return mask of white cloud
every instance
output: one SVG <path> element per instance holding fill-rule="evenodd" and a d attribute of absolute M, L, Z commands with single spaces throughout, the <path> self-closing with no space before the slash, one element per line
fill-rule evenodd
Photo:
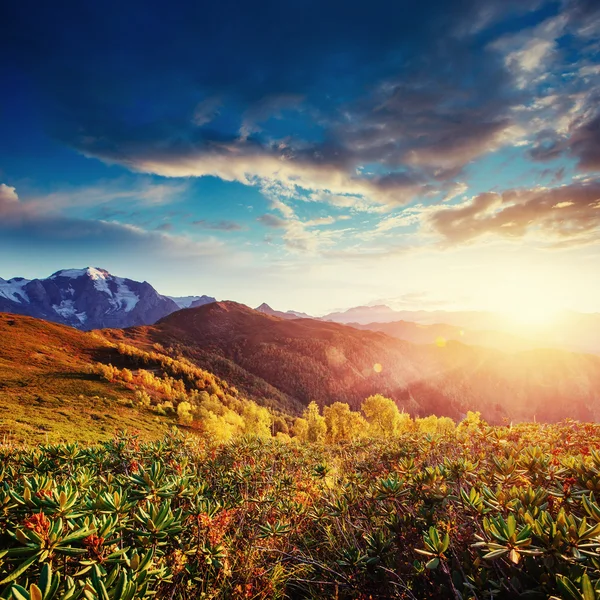
<path fill-rule="evenodd" d="M 8 205 L 19 202 L 19 199 L 15 187 L 12 187 L 5 184 L 0 184 L 0 210 L 3 205 Z"/>
<path fill-rule="evenodd" d="M 147 252 L 159 255 L 163 253 L 179 257 L 225 255 L 225 245 L 214 237 L 198 240 L 157 231 L 148 231 L 136 226 L 112 221 L 75 218 L 63 215 L 57 208 L 57 203 L 50 200 L 57 198 L 54 194 L 48 198 L 38 197 L 34 202 L 24 202 L 20 200 L 15 188 L 0 183 L 0 237 L 17 241 L 21 239 L 32 247 L 38 245 L 50 248 L 64 244 L 78 243 L 84 250 L 86 245 L 95 244 L 105 245 L 107 249 L 116 250 L 120 247 L 145 247 Z"/>

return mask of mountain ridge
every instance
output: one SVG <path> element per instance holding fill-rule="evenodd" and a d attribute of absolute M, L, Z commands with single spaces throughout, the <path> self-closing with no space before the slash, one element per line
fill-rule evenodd
<path fill-rule="evenodd" d="M 147 282 L 141 282 L 113 275 L 103 268 L 87 267 L 82 269 L 63 269 L 55 272 L 47 278 L 28 280 L 17 276 L 8 280 L 0 279 L 0 311 L 31 316 L 74 327 L 85 331 L 108 327 L 125 327 L 153 323 L 163 316 L 179 309 L 178 305 L 172 300 L 160 294 Z"/>
<path fill-rule="evenodd" d="M 190 296 L 184 296 L 180 297 L 172 296 L 165 296 L 172 300 L 177 304 L 180 309 L 188 308 L 192 308 L 200 306 L 217 301 L 216 298 L 209 296 L 205 295 L 197 296 L 194 295 Z"/>
<path fill-rule="evenodd" d="M 302 318 L 317 319 L 317 317 L 314 317 L 306 313 L 291 310 L 285 311 L 280 311 L 273 309 L 270 305 L 264 302 L 253 310 L 260 312 L 273 316 L 275 316 L 286 319 L 293 319 Z"/>
<path fill-rule="evenodd" d="M 164 317 L 153 326 L 133 328 L 118 334 L 137 343 L 151 345 L 156 343 L 175 348 L 199 366 L 227 379 L 224 368 L 235 369 L 237 379 L 231 382 L 255 399 L 265 384 L 281 393 L 294 407 L 304 406 L 313 399 L 323 406 L 337 401 L 347 403 L 355 410 L 368 395 L 381 393 L 393 399 L 401 409 L 419 416 L 434 414 L 460 419 L 469 410 L 479 410 L 489 422 L 538 419 L 554 421 L 569 417 L 587 420 L 600 416 L 600 357 L 552 349 L 531 350 L 509 353 L 450 340 L 440 344 L 419 345 L 392 337 L 382 332 L 363 330 L 336 323 L 309 319 L 284 319 L 262 313 L 236 302 L 218 302 L 197 308 L 180 311 Z"/>

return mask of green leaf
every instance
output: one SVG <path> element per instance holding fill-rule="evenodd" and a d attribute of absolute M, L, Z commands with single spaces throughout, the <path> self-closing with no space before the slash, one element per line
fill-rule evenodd
<path fill-rule="evenodd" d="M 30 597 L 26 589 L 21 586 L 17 585 L 12 585 L 14 586 L 10 590 L 15 600 L 30 600 Z"/>
<path fill-rule="evenodd" d="M 581 600 L 581 595 L 573 583 L 565 576 L 559 575 L 557 580 L 558 586 L 561 590 L 562 593 L 568 594 L 569 598 L 573 600 Z"/>
<path fill-rule="evenodd" d="M 39 584 L 42 594 L 44 598 L 47 596 L 51 586 L 52 580 L 52 573 L 50 565 L 47 562 L 43 567 L 39 579 Z"/>
<path fill-rule="evenodd" d="M 32 556 L 28 559 L 19 565 L 11 574 L 1 581 L 0 580 L 0 585 L 3 584 L 8 583 L 15 580 L 31 566 L 37 560 L 38 556 L 37 554 Z"/>
<path fill-rule="evenodd" d="M 432 570 L 436 569 L 439 566 L 440 560 L 438 557 L 435 557 L 426 563 L 426 568 Z"/>
<path fill-rule="evenodd" d="M 583 595 L 584 600 L 596 600 L 596 594 L 589 577 L 587 574 L 583 574 L 581 582 Z"/>
<path fill-rule="evenodd" d="M 504 549 L 495 550 L 484 555 L 483 558 L 486 559 L 492 559 L 497 558 L 504 555 L 508 553 L 509 551 L 508 549 L 502 548 Z"/>

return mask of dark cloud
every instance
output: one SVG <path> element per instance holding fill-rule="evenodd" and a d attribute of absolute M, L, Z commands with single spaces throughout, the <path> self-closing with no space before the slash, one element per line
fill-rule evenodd
<path fill-rule="evenodd" d="M 583 170 L 596 171 L 600 171 L 600 111 L 595 116 L 576 128 L 570 138 L 569 143 L 571 152 L 579 159 L 579 167 Z M 595 100 L 600 103 L 600 97 Z"/>
<path fill-rule="evenodd" d="M 600 182 L 592 181 L 551 188 L 515 189 L 500 193 L 485 193 L 477 196 L 465 204 L 438 210 L 428 217 L 429 224 L 451 244 L 461 244 L 488 234 L 509 238 L 521 238 L 528 234 L 533 234 L 554 245 L 564 246 L 598 242 L 600 230 Z"/>
<path fill-rule="evenodd" d="M 565 98 L 553 88 L 567 67 L 576 72 L 581 49 L 593 43 L 597 10 L 590 0 L 514 0 L 431 0 L 417 4 L 376 0 L 367 6 L 340 0 L 291 2 L 181 2 L 176 10 L 162 2 L 122 2 L 41 4 L 25 1 L 4 3 L 0 16 L 7 32 L 0 40 L 0 56 L 9 57 L 5 65 L 26 75 L 40 103 L 39 110 L 53 136 L 86 155 L 139 172 L 178 178 L 212 176 L 272 190 L 275 181 L 281 194 L 307 193 L 307 197 L 365 206 L 364 198 L 387 209 L 439 194 L 448 197 L 461 185 L 465 167 L 487 153 L 528 140 L 531 158 L 545 162 L 571 153 L 583 169 L 597 169 L 600 163 L 599 118 L 584 77 L 572 77 Z M 547 61 L 563 59 L 554 79 L 534 81 L 533 73 L 542 76 Z M 233 231 L 238 224 L 198 221 L 197 227 Z M 555 50 L 558 38 L 572 44 L 561 53 Z M 589 63 L 596 56 L 588 49 Z M 10 98 L 1 99 L 10 108 Z"/>
<path fill-rule="evenodd" d="M 574 157 L 577 161 L 578 168 L 582 171 L 600 171 L 600 112 L 597 107 L 600 101 L 600 97 L 593 95 L 585 98 L 580 109 L 576 112 L 571 108 L 575 115 L 570 121 L 567 129 L 559 131 L 551 128 L 547 128 L 537 134 L 532 147 L 529 151 L 529 156 L 535 161 L 551 161 L 566 155 Z M 564 110 L 561 114 L 568 114 L 568 110 Z"/>
<path fill-rule="evenodd" d="M 417 195 L 446 190 L 468 162 L 502 145 L 512 134 L 513 119 L 510 109 L 517 101 L 501 56 L 488 48 L 490 24 L 519 20 L 524 10 L 542 10 L 543 2 L 518 3 L 493 0 L 453 0 L 450 11 L 445 0 L 406 4 L 377 0 L 368 7 L 346 1 L 285 3 L 269 0 L 259 3 L 225 1 L 217 3 L 182 2 L 176 9 L 159 2 L 64 3 L 48 6 L 26 0 L 5 4 L 0 15 L 8 33 L 0 41 L 0 53 L 28 75 L 42 103 L 41 109 L 54 136 L 86 154 L 139 171 L 177 177 L 212 175 L 251 184 L 257 179 L 279 179 L 291 187 L 369 197 L 384 205 L 407 204 Z M 386 177 L 368 170 L 374 162 L 392 174 Z"/>
<path fill-rule="evenodd" d="M 271 228 L 285 228 L 287 223 L 286 220 L 271 214 L 265 214 L 258 217 L 257 220 L 264 225 Z"/>

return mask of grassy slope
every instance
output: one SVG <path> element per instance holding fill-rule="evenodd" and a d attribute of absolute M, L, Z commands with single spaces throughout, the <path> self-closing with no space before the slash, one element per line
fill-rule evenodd
<path fill-rule="evenodd" d="M 171 423 L 169 419 L 129 406 L 135 393 L 121 385 L 104 381 L 89 372 L 90 365 L 102 356 L 107 356 L 106 343 L 99 334 L 85 333 L 71 328 L 31 318 L 0 313 L 0 440 L 34 443 L 68 440 L 95 441 L 110 438 L 118 428 L 139 429 L 142 436 L 149 439 L 160 436 Z"/>

